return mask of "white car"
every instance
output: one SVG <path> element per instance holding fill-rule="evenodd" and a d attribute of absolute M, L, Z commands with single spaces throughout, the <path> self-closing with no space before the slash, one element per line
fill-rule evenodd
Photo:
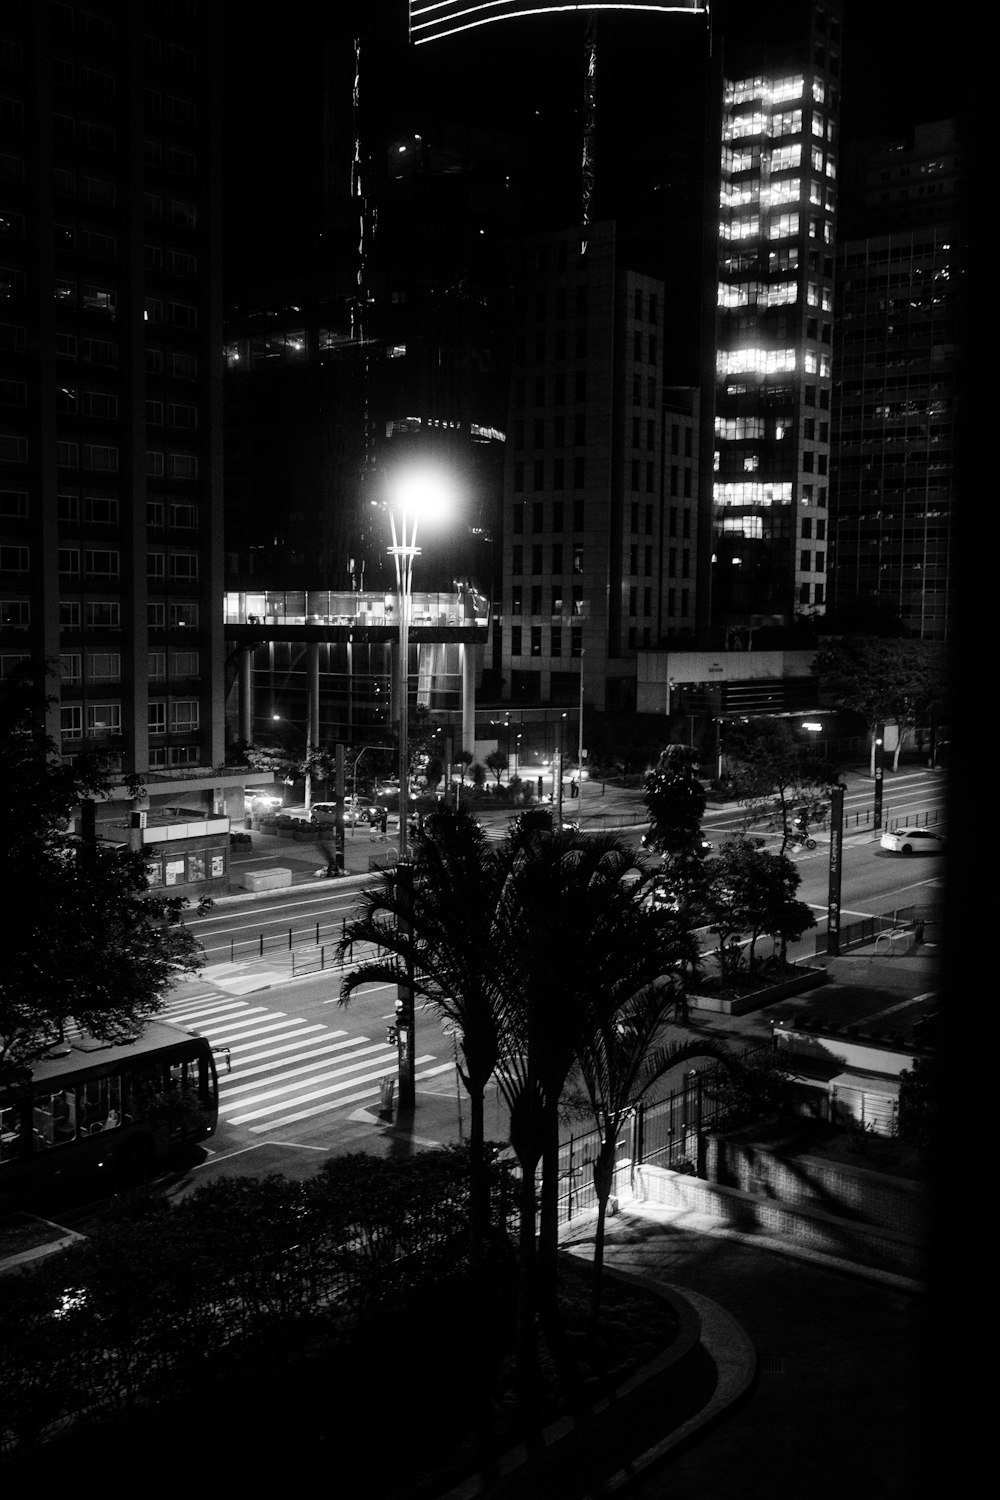
<path fill-rule="evenodd" d="M 921 827 L 905 827 L 882 833 L 880 841 L 881 848 L 906 855 L 921 853 L 936 854 L 942 852 L 945 845 L 945 838 L 943 833 Z"/>
<path fill-rule="evenodd" d="M 280 808 L 283 804 L 283 798 L 279 795 L 255 789 L 248 789 L 245 794 L 245 800 L 247 805 L 252 807 L 254 811 L 262 812 Z"/>

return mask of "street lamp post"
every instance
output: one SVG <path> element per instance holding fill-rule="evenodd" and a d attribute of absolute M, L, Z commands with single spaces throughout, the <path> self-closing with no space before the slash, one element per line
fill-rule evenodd
<path fill-rule="evenodd" d="M 408 710 L 408 654 L 413 560 L 420 550 L 416 544 L 419 515 L 441 502 L 441 483 L 423 475 L 412 473 L 401 476 L 388 501 L 392 543 L 388 550 L 395 563 L 399 633 L 398 705 L 399 709 L 399 771 L 400 803 L 398 836 L 397 889 L 401 905 L 400 927 L 412 937 L 409 915 L 413 899 L 413 870 L 407 857 L 407 808 L 409 797 Z M 399 1109 L 411 1113 L 415 1106 L 415 1018 L 412 943 L 408 943 L 404 964 L 404 974 L 398 983 L 396 1001 L 399 1096 Z"/>
<path fill-rule="evenodd" d="M 874 797 L 873 820 L 875 833 L 880 833 L 883 818 L 884 763 L 883 758 L 883 741 L 884 729 L 874 740 Z"/>
<path fill-rule="evenodd" d="M 311 742 L 311 722 L 304 731 L 290 720 L 284 719 L 282 715 L 276 713 L 272 715 L 272 721 L 286 724 L 300 733 L 304 733 L 305 741 L 304 801 L 305 812 L 309 813 L 311 806 L 311 777 L 310 764 L 313 748 Z"/>

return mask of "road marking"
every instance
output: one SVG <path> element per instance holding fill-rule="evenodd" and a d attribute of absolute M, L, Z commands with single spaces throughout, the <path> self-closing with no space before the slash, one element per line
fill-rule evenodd
<path fill-rule="evenodd" d="M 220 1079 L 220 1117 L 234 1126 L 268 1121 L 251 1127 L 260 1133 L 351 1104 L 375 1102 L 382 1079 L 397 1072 L 399 1058 L 395 1047 L 364 1035 L 350 1036 L 348 1032 L 242 1000 L 207 996 L 194 1002 L 191 997 L 177 997 L 167 1009 L 168 1018 L 207 1038 L 216 1051 L 226 1050 L 228 1068 Z M 433 1054 L 422 1054 L 417 1060 L 422 1080 L 453 1070 L 454 1061 L 437 1064 Z"/>
<path fill-rule="evenodd" d="M 237 1012 L 244 1013 L 247 1009 L 247 1001 L 239 999 L 226 999 L 216 994 L 204 999 L 194 1006 L 189 1002 L 181 1002 L 179 1010 L 176 1003 L 163 1014 L 169 1014 L 173 1023 L 182 1024 L 186 1021 L 200 1019 L 206 1016 L 217 1016 L 221 1018 L 228 1012 Z"/>
<path fill-rule="evenodd" d="M 273 1071 L 310 1058 L 324 1060 L 324 1055 L 348 1049 L 356 1045 L 357 1038 L 350 1038 L 346 1041 L 324 1042 L 311 1046 L 309 1051 L 302 1051 L 267 1062 L 263 1062 L 249 1067 L 242 1059 L 238 1077 L 242 1079 L 259 1074 Z M 233 1086 L 228 1077 L 220 1081 L 220 1087 L 225 1084 L 227 1094 L 232 1092 Z M 296 1044 L 273 1050 L 288 1053 Z M 317 1038 L 309 1038 L 310 1042 L 319 1042 Z M 237 1089 L 244 1086 L 236 1084 Z"/>
<path fill-rule="evenodd" d="M 375 1090 L 367 1090 L 329 1104 L 322 1104 L 286 1117 L 271 1121 L 264 1125 L 250 1127 L 252 1133 L 263 1133 L 310 1118 L 335 1108 L 340 1109 L 374 1098 Z M 444 1071 L 449 1070 L 453 1065 L 448 1063 L 416 1073 L 415 1080 L 422 1081 Z M 417 1058 L 417 1066 L 427 1059 Z"/>
<path fill-rule="evenodd" d="M 368 1066 L 372 1060 L 369 1054 L 381 1051 L 385 1043 L 372 1043 L 366 1046 L 362 1045 L 355 1046 L 346 1056 L 362 1060 L 343 1065 L 343 1057 L 333 1059 L 326 1057 L 281 1074 L 281 1078 L 299 1078 L 308 1073 L 318 1074 L 321 1069 L 329 1070 L 321 1077 L 309 1079 L 308 1082 L 323 1081 L 344 1076 L 351 1068 Z M 299 1083 L 282 1084 L 268 1091 L 265 1086 L 268 1080 L 258 1080 L 253 1083 L 229 1085 L 225 1091 L 225 1101 L 220 1107 L 220 1113 L 226 1108 L 239 1108 L 250 1102 L 255 1103 L 276 1097 L 299 1087 Z M 247 1092 L 249 1090 L 257 1090 L 252 1100 L 232 1098 L 234 1094 Z M 336 1069 L 330 1070 L 331 1060 L 340 1064 Z"/>
<path fill-rule="evenodd" d="M 303 1095 L 300 1102 L 307 1103 L 313 1100 L 327 1099 L 355 1086 L 359 1083 L 377 1082 L 383 1077 L 396 1072 L 398 1064 L 395 1049 L 391 1049 L 392 1054 L 383 1065 L 376 1068 L 371 1072 L 337 1082 Z M 287 1106 L 290 1101 L 286 1100 L 279 1104 L 252 1111 L 244 1115 L 233 1117 L 230 1122 L 235 1125 L 245 1123 L 274 1114 Z M 432 1061 L 432 1057 L 428 1056 L 416 1059 L 417 1066 Z"/>

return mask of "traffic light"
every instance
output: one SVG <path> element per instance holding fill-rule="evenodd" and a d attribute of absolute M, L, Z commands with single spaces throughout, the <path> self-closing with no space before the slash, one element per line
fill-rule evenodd
<path fill-rule="evenodd" d="M 388 1025 L 386 1031 L 386 1043 L 391 1046 L 397 1045 L 398 1041 L 398 1032 L 397 1027 L 393 1025 Z"/>

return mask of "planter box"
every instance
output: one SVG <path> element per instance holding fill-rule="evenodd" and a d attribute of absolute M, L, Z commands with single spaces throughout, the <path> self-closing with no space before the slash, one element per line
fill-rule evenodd
<path fill-rule="evenodd" d="M 720 994 L 692 994 L 688 996 L 688 1004 L 691 1009 L 730 1015 L 739 1015 L 764 1007 L 784 998 L 816 988 L 828 981 L 825 968 L 802 966 L 800 972 L 780 982 L 766 985 L 759 989 L 727 997 Z"/>
<path fill-rule="evenodd" d="M 289 887 L 292 885 L 292 872 L 290 868 L 274 867 L 269 869 L 256 871 L 248 871 L 243 874 L 243 884 L 245 889 L 252 892 Z"/>

